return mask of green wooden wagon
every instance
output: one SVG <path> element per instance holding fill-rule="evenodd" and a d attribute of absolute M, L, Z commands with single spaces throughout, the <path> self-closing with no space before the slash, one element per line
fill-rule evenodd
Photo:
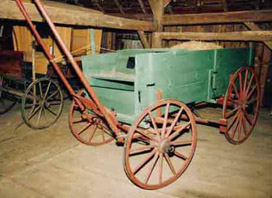
<path fill-rule="evenodd" d="M 15 0 L 28 23 L 35 37 L 73 98 L 69 114 L 69 126 L 74 136 L 83 143 L 89 145 L 101 145 L 116 139 L 118 144 L 125 144 L 124 155 L 124 169 L 129 179 L 138 186 L 145 189 L 158 189 L 171 183 L 181 176 L 190 164 L 195 151 L 197 138 L 196 123 L 200 123 L 217 125 L 230 143 L 239 144 L 245 141 L 251 133 L 257 120 L 260 100 L 258 80 L 251 66 L 253 62 L 253 49 L 223 49 L 196 51 L 180 50 L 158 50 L 154 49 L 144 50 L 125 50 L 114 53 L 88 56 L 82 57 L 83 73 L 61 39 L 56 29 L 39 0 L 34 0 L 35 4 L 52 31 L 60 47 L 75 70 L 85 89 L 76 93 L 54 61 L 52 55 L 47 51 L 41 38 L 30 18 L 21 0 Z M 194 108 L 204 103 L 222 104 L 223 108 L 222 118 L 215 120 L 206 119 L 198 116 Z"/>

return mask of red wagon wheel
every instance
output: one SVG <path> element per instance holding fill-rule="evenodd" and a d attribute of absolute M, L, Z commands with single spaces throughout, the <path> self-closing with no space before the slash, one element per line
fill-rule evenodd
<path fill-rule="evenodd" d="M 260 105 L 260 89 L 258 81 L 256 75 L 251 67 L 242 67 L 237 71 L 231 79 L 227 90 L 224 102 L 223 109 L 223 117 L 228 120 L 227 129 L 225 136 L 230 143 L 235 144 L 240 144 L 246 140 L 250 135 L 256 123 L 258 116 Z"/>
<path fill-rule="evenodd" d="M 125 146 L 124 159 L 124 168 L 127 175 L 132 182 L 138 186 L 145 189 L 157 189 L 165 186 L 173 182 L 182 175 L 192 160 L 196 146 L 196 139 L 197 135 L 196 130 L 196 124 L 195 119 L 190 109 L 186 105 L 181 102 L 173 100 L 163 100 L 156 104 L 149 107 L 138 117 L 129 131 Z"/>
<path fill-rule="evenodd" d="M 88 145 L 96 146 L 105 144 L 110 142 L 114 139 L 111 131 L 108 127 L 103 118 L 102 118 L 90 111 L 86 109 L 83 111 L 80 109 L 77 103 L 77 100 L 73 100 L 70 110 L 69 115 L 69 126 L 72 133 L 76 139 L 85 144 Z"/>

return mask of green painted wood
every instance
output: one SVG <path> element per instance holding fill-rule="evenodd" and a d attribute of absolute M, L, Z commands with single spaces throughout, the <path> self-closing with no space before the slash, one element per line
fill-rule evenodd
<path fill-rule="evenodd" d="M 169 98 L 176 99 L 188 103 L 205 101 L 214 103 L 216 98 L 224 94 L 227 88 L 229 80 L 229 75 L 242 66 L 253 64 L 253 51 L 250 49 L 241 48 L 237 49 L 223 49 L 194 51 L 161 49 L 163 50 L 154 50 L 150 49 L 144 50 L 122 50 L 114 53 L 86 56 L 82 58 L 83 67 L 83 71 L 88 81 L 93 87 L 98 97 L 105 106 L 116 111 L 118 119 L 122 122 L 133 123 L 134 119 L 148 106 L 157 102 L 156 94 L 158 90 L 162 90 L 162 99 Z"/>

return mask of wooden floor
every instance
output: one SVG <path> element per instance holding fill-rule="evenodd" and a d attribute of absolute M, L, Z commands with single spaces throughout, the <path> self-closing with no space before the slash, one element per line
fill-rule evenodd
<path fill-rule="evenodd" d="M 162 189 L 153 191 L 142 190 L 131 183 L 123 169 L 123 147 L 118 147 L 113 143 L 98 147 L 89 147 L 81 144 L 74 139 L 68 128 L 67 115 L 70 102 L 66 101 L 65 109 L 59 121 L 49 129 L 37 131 L 31 129 L 24 125 L 18 127 L 21 121 L 21 117 L 18 104 L 12 111 L 0 117 L 0 197 L 7 198 L 53 197 L 57 198 L 76 197 L 82 198 L 89 197 L 143 198 L 148 197 L 164 198 L 179 197 L 259 197 L 272 197 L 272 118 L 268 111 L 262 110 L 258 124 L 249 140 L 239 146 L 235 146 L 228 143 L 222 134 L 218 134 L 218 129 L 206 126 L 198 126 L 198 141 L 197 150 L 192 162 L 188 169 L 177 181 Z M 217 115 L 219 111 L 206 109 L 201 114 Z"/>

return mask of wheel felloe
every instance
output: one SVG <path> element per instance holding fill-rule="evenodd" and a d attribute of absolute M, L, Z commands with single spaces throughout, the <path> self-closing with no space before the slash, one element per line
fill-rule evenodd
<path fill-rule="evenodd" d="M 129 131 L 125 146 L 124 159 L 124 168 L 129 179 L 138 186 L 145 189 L 157 189 L 165 186 L 175 181 L 179 177 L 180 177 L 189 165 L 193 157 L 196 146 L 196 125 L 194 117 L 189 108 L 184 104 L 178 101 L 172 100 L 164 100 L 148 108 L 138 117 Z"/>
<path fill-rule="evenodd" d="M 252 68 L 248 67 L 241 67 L 234 75 L 230 81 L 226 94 L 223 107 L 223 117 L 228 120 L 227 129 L 225 136 L 228 141 L 233 144 L 240 144 L 246 140 L 249 137 L 253 130 L 257 120 L 260 106 L 260 90 L 258 81 L 256 76 Z"/>
<path fill-rule="evenodd" d="M 114 140 L 113 135 L 111 131 L 107 125 L 104 119 L 95 114 L 87 109 L 81 110 L 77 103 L 78 102 L 77 100 L 73 100 L 70 110 L 69 115 L 69 126 L 72 133 L 76 139 L 85 144 L 88 145 L 96 146 L 106 144 Z"/>
<path fill-rule="evenodd" d="M 48 127 L 55 123 L 59 117 L 62 111 L 63 107 L 63 96 L 60 88 L 58 84 L 54 81 L 50 79 L 46 78 L 41 78 L 31 83 L 25 92 L 24 96 L 22 98 L 22 103 L 21 107 L 22 117 L 24 121 L 30 128 L 37 129 L 43 129 Z"/>

